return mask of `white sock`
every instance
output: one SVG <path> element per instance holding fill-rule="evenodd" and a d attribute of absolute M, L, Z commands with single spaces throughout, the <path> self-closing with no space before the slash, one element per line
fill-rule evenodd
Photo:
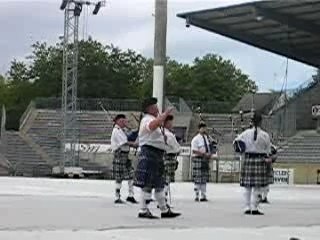
<path fill-rule="evenodd" d="M 194 188 L 195 194 L 197 198 L 199 197 L 199 193 L 201 186 L 200 184 L 194 184 Z"/>
<path fill-rule="evenodd" d="M 164 191 L 166 198 L 168 196 L 169 188 L 169 184 L 166 184 L 164 187 Z"/>
<path fill-rule="evenodd" d="M 115 188 L 116 190 L 115 195 L 116 199 L 119 199 L 120 197 L 120 192 L 122 185 L 121 181 L 120 183 L 116 182 L 115 184 Z"/>
<path fill-rule="evenodd" d="M 151 194 L 152 193 L 141 190 L 141 205 L 140 212 L 146 212 L 148 210 L 148 206 L 147 201 L 148 200 L 151 198 Z"/>
<path fill-rule="evenodd" d="M 259 200 L 259 196 L 261 193 L 261 188 L 253 188 L 253 194 L 252 192 L 253 197 L 252 202 L 252 210 L 258 210 Z"/>
<path fill-rule="evenodd" d="M 261 196 L 262 194 L 262 198 L 263 200 L 266 199 L 269 192 L 269 186 L 267 186 L 263 188 L 262 192 Z"/>
<path fill-rule="evenodd" d="M 158 203 L 159 207 L 161 211 L 161 212 L 165 212 L 169 210 L 168 209 L 166 205 L 164 190 L 162 189 L 160 190 L 156 190 L 155 193 L 155 197 Z"/>
<path fill-rule="evenodd" d="M 129 195 L 127 196 L 132 197 L 134 196 L 134 191 L 133 180 L 129 180 L 128 183 Z"/>
<path fill-rule="evenodd" d="M 201 184 L 200 187 L 201 192 L 201 196 L 202 198 L 206 198 L 206 184 Z"/>
<path fill-rule="evenodd" d="M 245 206 L 245 210 L 250 210 L 251 208 L 251 198 L 252 188 L 248 187 L 246 187 L 244 191 L 244 196 L 245 204 L 244 208 Z"/>

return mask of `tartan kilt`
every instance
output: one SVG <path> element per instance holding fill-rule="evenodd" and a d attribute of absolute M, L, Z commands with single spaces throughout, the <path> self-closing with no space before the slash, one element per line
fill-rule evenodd
<path fill-rule="evenodd" d="M 273 184 L 274 182 L 274 173 L 272 165 L 272 163 L 268 163 L 267 165 L 267 169 L 269 181 L 269 184 Z"/>
<path fill-rule="evenodd" d="M 204 184 L 208 182 L 209 182 L 210 174 L 209 160 L 199 157 L 193 157 L 192 160 L 192 174 L 193 182 L 196 184 Z"/>
<path fill-rule="evenodd" d="M 165 154 L 164 161 L 164 173 L 165 181 L 166 183 L 170 183 L 175 182 L 175 173 L 177 165 L 176 154 Z"/>
<path fill-rule="evenodd" d="M 269 174 L 267 170 L 267 163 L 266 163 L 264 158 L 262 157 L 250 157 L 245 156 L 244 161 L 242 162 L 240 178 L 240 186 L 245 187 L 265 187 L 270 184 L 269 183 Z"/>
<path fill-rule="evenodd" d="M 125 152 L 118 150 L 117 149 L 114 153 L 113 164 L 113 177 L 116 181 L 131 180 L 133 179 L 133 170 L 132 163 L 128 156 L 129 156 L 129 152 Z"/>
<path fill-rule="evenodd" d="M 138 156 L 138 160 L 137 167 L 135 172 L 134 181 L 134 185 L 141 188 L 160 188 L 158 189 L 164 188 L 164 159 L 163 161 L 164 155 L 164 151 L 155 147 L 143 145 L 145 146 L 142 146 Z"/>

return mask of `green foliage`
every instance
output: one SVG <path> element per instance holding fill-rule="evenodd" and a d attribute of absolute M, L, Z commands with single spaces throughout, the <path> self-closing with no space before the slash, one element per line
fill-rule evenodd
<path fill-rule="evenodd" d="M 248 78 L 250 77 L 244 74 L 229 60 L 225 60 L 219 56 L 211 54 L 208 54 L 201 58 L 196 58 L 191 66 L 180 64 L 174 61 L 169 61 L 167 69 L 168 87 L 169 87 L 168 92 L 172 95 L 177 95 L 190 100 L 215 101 L 225 101 L 233 103 L 236 103 L 245 93 L 257 91 L 257 87 L 253 81 Z"/>
<path fill-rule="evenodd" d="M 91 39 L 79 42 L 78 96 L 82 98 L 131 98 L 140 99 L 146 96 L 150 96 L 152 92 L 153 60 L 146 58 L 132 50 L 122 50 L 112 45 L 104 45 L 97 41 Z M 50 46 L 46 43 L 35 42 L 32 46 L 32 54 L 24 61 L 13 60 L 5 81 L 4 76 L 0 76 L 0 104 L 5 104 L 7 109 L 8 128 L 18 129 L 19 123 L 19 118 L 31 100 L 37 97 L 61 97 L 63 48 L 62 43 Z M 254 82 L 231 62 L 213 54 L 209 54 L 200 58 L 196 58 L 192 64 L 183 64 L 171 59 L 167 59 L 166 74 L 166 94 L 184 98 L 188 100 L 221 101 L 236 103 L 246 92 L 255 92 L 257 88 Z"/>

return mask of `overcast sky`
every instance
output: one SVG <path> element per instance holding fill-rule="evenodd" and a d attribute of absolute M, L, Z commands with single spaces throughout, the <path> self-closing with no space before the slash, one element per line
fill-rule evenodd
<path fill-rule="evenodd" d="M 195 57 L 204 55 L 208 53 L 215 53 L 231 60 L 257 83 L 260 91 L 266 91 L 270 89 L 281 89 L 286 67 L 286 59 L 282 57 L 206 31 L 195 27 L 186 28 L 183 20 L 176 17 L 177 13 L 248 2 L 248 0 L 168 0 L 168 20 L 167 55 L 174 59 L 186 63 L 191 63 Z M 60 0 L 40 0 L 36 1 L 28 0 L 0 0 L 0 28 L 1 32 L 0 43 L 0 73 L 6 73 L 10 62 L 13 58 L 22 59 L 30 53 L 30 44 L 36 41 L 47 41 L 51 43 L 56 42 L 63 32 L 63 12 L 59 10 Z M 131 48 L 149 57 L 153 56 L 154 24 L 154 0 L 108 0 L 106 5 L 97 16 L 92 16 L 91 11 L 87 14 L 88 9 L 83 11 L 80 27 L 80 34 L 82 38 L 84 32 L 96 39 L 107 44 L 111 43 L 124 49 Z M 309 66 L 293 61 L 289 61 L 288 82 L 288 88 L 294 88 L 309 79 L 315 70 Z"/>

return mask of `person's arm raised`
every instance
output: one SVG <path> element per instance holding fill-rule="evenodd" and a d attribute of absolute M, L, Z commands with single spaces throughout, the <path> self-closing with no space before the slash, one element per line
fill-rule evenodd
<path fill-rule="evenodd" d="M 153 131 L 162 125 L 168 115 L 172 113 L 171 112 L 175 109 L 173 107 L 169 107 L 171 108 L 166 109 L 164 113 L 160 114 L 157 118 L 153 120 L 149 123 L 148 127 L 150 131 Z"/>

